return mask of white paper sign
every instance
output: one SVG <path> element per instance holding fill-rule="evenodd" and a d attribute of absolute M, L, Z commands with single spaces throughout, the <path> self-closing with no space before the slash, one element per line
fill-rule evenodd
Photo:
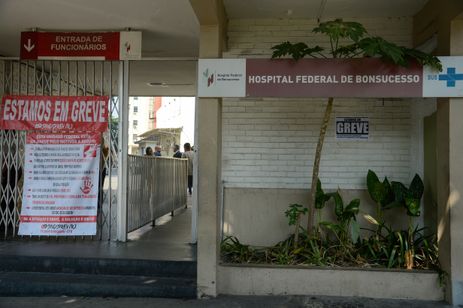
<path fill-rule="evenodd" d="M 198 97 L 244 97 L 246 93 L 246 59 L 219 59 L 200 59 L 198 62 Z"/>
<path fill-rule="evenodd" d="M 53 134 L 31 133 L 26 137 L 23 198 L 18 235 L 64 236 L 85 235 L 96 235 L 97 208 L 99 187 L 100 138 L 98 133 L 66 134 Z"/>
<path fill-rule="evenodd" d="M 369 135 L 369 119 L 366 117 L 336 117 L 335 125 L 336 133 L 336 139 L 357 140 L 367 140 Z"/>

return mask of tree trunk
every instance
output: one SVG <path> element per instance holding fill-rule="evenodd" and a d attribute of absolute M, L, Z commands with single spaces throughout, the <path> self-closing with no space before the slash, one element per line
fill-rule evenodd
<path fill-rule="evenodd" d="M 325 112 L 322 124 L 320 130 L 319 137 L 315 154 L 313 169 L 312 178 L 310 197 L 309 210 L 308 220 L 307 225 L 307 231 L 309 235 L 313 234 L 314 228 L 314 216 L 315 212 L 314 205 L 315 207 L 316 190 L 318 179 L 321 155 L 325 136 L 328 125 L 330 120 L 334 98 L 330 97 L 326 106 Z"/>
<path fill-rule="evenodd" d="M 301 222 L 301 214 L 299 213 L 295 227 L 295 233 L 293 246 L 295 250 L 298 246 L 299 236 L 299 230 Z"/>

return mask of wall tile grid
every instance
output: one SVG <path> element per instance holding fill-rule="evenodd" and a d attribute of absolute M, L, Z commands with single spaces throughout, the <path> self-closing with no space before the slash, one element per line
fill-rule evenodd
<path fill-rule="evenodd" d="M 307 188 L 310 184 L 314 154 L 320 126 L 326 103 L 325 99 L 223 99 L 223 178 L 227 187 L 287 188 Z M 366 172 L 370 168 L 395 180 L 408 181 L 412 172 L 411 166 L 410 144 L 416 139 L 412 132 L 411 101 L 392 99 L 336 99 L 323 151 L 320 174 L 324 188 L 364 189 Z M 228 51 L 222 55 L 226 58 L 247 57 L 269 57 L 271 53 L 271 46 L 286 40 L 311 42 L 322 45 L 320 38 L 309 31 L 317 24 L 310 20 L 300 20 L 281 19 L 277 20 L 229 20 Z M 412 20 L 408 18 L 376 18 L 372 19 L 355 19 L 364 24 L 371 34 L 378 35 L 402 45 L 410 46 L 412 34 Z M 335 140 L 334 116 L 364 116 L 370 119 L 370 137 L 368 141 L 339 141 Z"/>

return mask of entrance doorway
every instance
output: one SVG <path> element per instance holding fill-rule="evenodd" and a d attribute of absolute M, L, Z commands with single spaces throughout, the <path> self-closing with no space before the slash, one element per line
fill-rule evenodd
<path fill-rule="evenodd" d="M 130 61 L 124 65 L 118 61 L 55 61 L 51 60 L 29 61 L 22 61 L 15 58 L 0 58 L 0 95 L 90 96 L 104 95 L 109 97 L 109 114 L 108 129 L 102 136 L 102 147 L 108 147 L 108 155 L 101 156 L 103 161 L 100 172 L 106 174 L 99 176 L 106 179 L 101 191 L 99 203 L 96 235 L 74 238 L 72 240 L 95 240 L 99 241 L 116 240 L 121 229 L 127 230 L 121 217 L 120 209 L 128 204 L 124 194 L 120 194 L 121 169 L 119 162 L 126 164 L 125 158 L 121 160 L 121 144 L 128 144 L 128 140 L 124 140 L 119 128 L 130 123 L 123 123 L 123 113 L 135 112 L 135 108 L 129 109 L 124 99 L 129 93 L 133 97 L 164 96 L 166 100 L 165 106 L 177 106 L 180 101 L 189 100 L 191 104 L 183 103 L 187 108 L 181 108 L 189 117 L 189 123 L 194 123 L 194 99 L 190 97 L 194 94 L 196 60 L 176 60 Z M 26 131 L 1 130 L 0 135 L 1 139 L 0 146 L 1 185 L 0 198 L 0 235 L 5 239 L 25 239 L 17 235 L 22 204 L 25 137 Z M 168 145 L 173 139 L 169 138 L 179 132 L 166 130 L 166 124 L 164 123 L 163 131 L 172 135 L 165 139 L 164 152 L 167 156 L 171 150 Z M 180 133 L 181 139 L 175 141 L 180 143 L 189 138 L 193 139 L 194 132 L 190 129 Z M 163 108 L 165 116 L 161 116 L 161 120 L 167 116 L 166 122 L 171 122 L 169 108 Z M 129 134 L 133 145 L 140 141 L 138 135 Z M 63 241 L 63 237 L 46 237 L 39 240 L 51 238 Z M 127 86 L 124 86 L 124 75 L 128 75 Z M 153 109 L 147 116 L 153 116 Z"/>

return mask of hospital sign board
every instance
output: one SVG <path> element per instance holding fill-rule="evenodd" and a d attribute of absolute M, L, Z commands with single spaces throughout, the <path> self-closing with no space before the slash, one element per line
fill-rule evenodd
<path fill-rule="evenodd" d="M 289 59 L 200 59 L 198 65 L 198 97 L 360 97 L 463 97 L 463 57 L 439 57 L 442 63 L 443 68 L 441 72 L 429 67 L 424 67 L 415 62 L 411 62 L 406 68 L 375 58 L 335 59 L 302 59 L 297 61 Z"/>
<path fill-rule="evenodd" d="M 141 59 L 141 32 L 137 31 L 109 32 L 42 32 L 30 31 L 21 33 L 20 50 L 20 58 L 23 60 L 39 60 L 43 59 L 62 60 L 134 60 Z"/>

